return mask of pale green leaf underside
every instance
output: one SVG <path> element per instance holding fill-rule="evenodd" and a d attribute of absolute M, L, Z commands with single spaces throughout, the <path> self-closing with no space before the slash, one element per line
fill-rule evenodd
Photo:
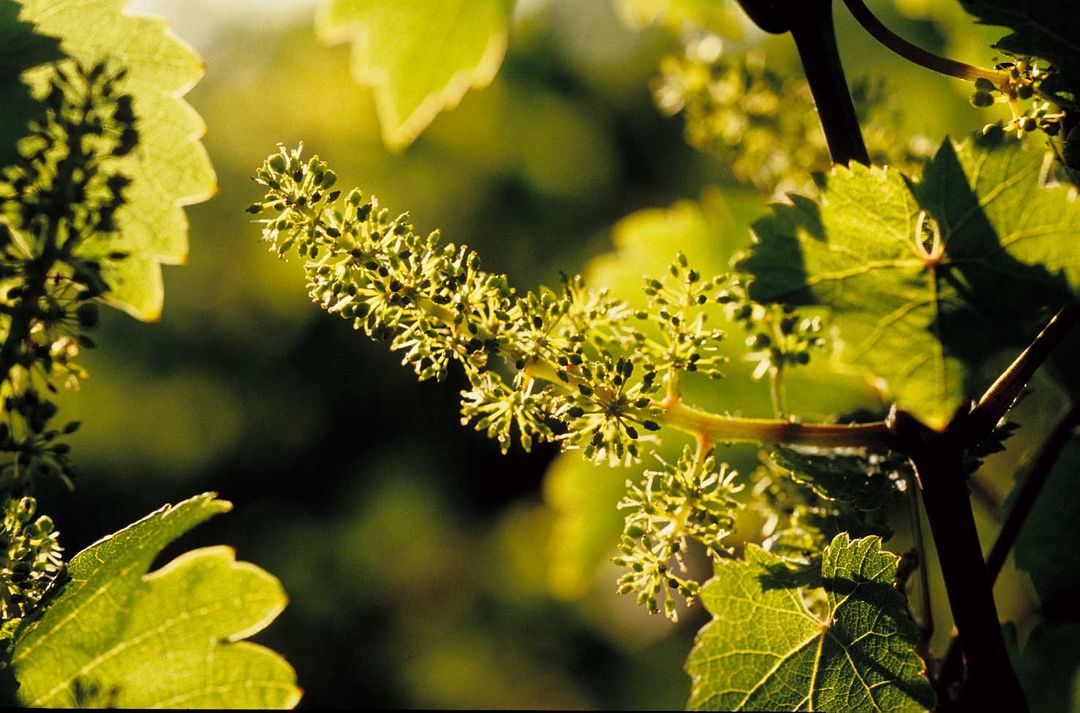
<path fill-rule="evenodd" d="M 437 2 L 402 2 L 398 0 L 324 0 L 317 18 L 317 30 L 323 40 L 333 44 L 352 40 L 352 68 L 358 82 L 373 87 L 378 115 L 386 145 L 395 150 L 407 147 L 431 122 L 439 112 L 456 106 L 469 89 L 486 87 L 494 78 L 505 54 L 513 0 L 441 0 Z"/>
<path fill-rule="evenodd" d="M 792 574 L 782 560 L 750 544 L 744 561 L 726 560 L 718 565 L 715 577 L 704 586 L 700 600 L 715 617 L 699 633 L 686 665 L 693 680 L 689 708 L 711 710 L 918 711 L 934 706 L 934 695 L 913 647 L 916 631 L 907 613 L 903 598 L 892 586 L 898 558 L 882 549 L 876 536 L 852 541 L 841 533 L 824 549 L 818 586 L 810 589 L 793 586 Z"/>
<path fill-rule="evenodd" d="M 34 707 L 74 707 L 86 691 L 96 691 L 92 703 L 117 707 L 228 708 L 285 708 L 294 706 L 300 695 L 292 668 L 277 653 L 241 640 L 261 630 L 281 612 L 287 600 L 277 579 L 252 564 L 236 562 L 231 548 L 213 547 L 186 552 L 157 571 L 146 573 L 161 548 L 189 529 L 232 506 L 207 494 L 161 509 L 76 555 L 67 567 L 71 579 L 45 609 L 43 615 L 19 636 L 12 660 L 21 702 Z"/>
<path fill-rule="evenodd" d="M 103 269 L 111 289 L 107 300 L 141 320 L 154 321 L 161 315 L 163 292 L 160 264 L 180 264 L 186 261 L 188 224 L 182 206 L 208 199 L 216 190 L 216 177 L 200 138 L 206 130 L 202 120 L 181 97 L 199 80 L 205 68 L 194 50 L 170 33 L 164 20 L 125 14 L 126 0 L 18 0 L 24 8 L 22 18 L 37 24 L 39 32 L 60 38 L 64 53 L 87 64 L 110 58 L 130 73 L 122 88 L 133 95 L 140 144 L 118 169 L 134 180 L 127 192 L 128 203 L 119 213 L 120 237 L 105 244 L 87 244 L 87 255 L 104 255 L 117 250 L 129 254 L 125 260 L 104 262 Z M 46 81 L 48 69 L 32 74 L 35 83 Z"/>
<path fill-rule="evenodd" d="M 883 382 L 897 404 L 934 428 L 943 428 L 957 408 L 982 385 L 972 384 L 973 368 L 995 350 L 1026 342 L 1080 284 L 1080 204 L 1066 188 L 1043 185 L 1047 167 L 1043 152 L 1022 149 L 1014 141 L 1004 145 L 966 145 L 958 150 L 947 140 L 927 165 L 921 182 L 915 182 L 888 168 L 836 167 L 827 176 L 819 204 L 796 196 L 793 206 L 776 206 L 773 215 L 754 224 L 755 246 L 740 266 L 755 276 L 751 294 L 760 300 L 829 306 L 841 345 L 840 361 L 869 371 Z M 916 228 L 921 210 L 938 224 L 944 251 L 940 260 L 928 259 L 916 243 Z"/>

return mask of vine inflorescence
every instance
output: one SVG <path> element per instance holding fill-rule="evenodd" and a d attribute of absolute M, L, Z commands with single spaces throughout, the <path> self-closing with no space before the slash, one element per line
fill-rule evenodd
<path fill-rule="evenodd" d="M 683 53 L 665 56 L 653 86 L 654 99 L 660 110 L 669 115 L 684 114 L 687 143 L 718 158 L 735 180 L 779 196 L 794 190 L 805 192 L 813 188 L 810 173 L 830 166 L 829 151 L 816 114 L 809 84 L 801 74 L 786 73 L 767 63 L 765 54 L 757 50 L 740 51 L 709 32 L 697 32 L 683 37 Z M 899 114 L 889 106 L 883 84 L 861 80 L 851 88 L 857 111 L 864 120 L 863 131 L 872 161 L 908 170 L 928 156 L 929 142 L 919 136 L 905 142 L 898 137 Z"/>
<path fill-rule="evenodd" d="M 373 338 L 387 341 L 421 380 L 445 378 L 452 363 L 460 364 L 469 384 L 461 393 L 461 422 L 489 435 L 506 451 L 516 438 L 527 451 L 536 443 L 551 442 L 581 452 L 592 462 L 623 466 L 640 461 L 665 427 L 691 435 L 696 443 L 676 463 L 648 473 L 640 486 L 631 481 L 626 501 L 627 523 L 618 560 L 631 571 L 620 581 L 620 592 L 636 592 L 648 609 L 676 617 L 671 591 L 693 599 L 697 584 L 676 573 L 687 541 L 697 541 L 714 558 L 728 553 L 722 539 L 731 534 L 738 486 L 726 465 L 717 465 L 712 450 L 716 442 L 793 442 L 866 446 L 886 436 L 883 426 L 803 425 L 784 419 L 749 419 L 706 413 L 684 403 L 681 381 L 689 375 L 721 379 L 726 356 L 719 351 L 726 334 L 710 322 L 710 311 L 722 310 L 751 332 L 748 349 L 778 384 L 784 368 L 802 365 L 823 342 L 820 319 L 753 303 L 736 275 L 703 276 L 679 253 L 663 274 L 643 280 L 647 307 L 636 311 L 604 290 L 591 289 L 581 276 L 564 275 L 559 288 L 516 293 L 505 276 L 484 272 L 477 255 L 466 247 L 442 243 L 437 231 L 423 237 L 415 232 L 406 214 L 394 216 L 375 199 L 336 189 L 337 177 L 324 161 L 282 147 L 259 168 L 253 180 L 266 188 L 266 196 L 248 209 L 261 217 L 263 238 L 281 258 L 293 252 L 303 258 L 309 294 L 315 302 Z"/>
<path fill-rule="evenodd" d="M 1064 114 L 1044 90 L 1044 85 L 1055 76 L 1054 66 L 1038 62 L 1030 58 L 1019 58 L 996 65 L 995 69 L 997 76 L 993 79 L 981 75 L 973 81 L 975 89 L 970 100 L 975 107 L 985 108 L 1001 102 L 1009 106 L 1011 118 L 1004 123 L 990 124 L 983 128 L 986 133 L 998 127 L 1021 138 L 1026 134 L 1038 130 L 1050 137 L 1058 136 L 1061 130 Z"/>
<path fill-rule="evenodd" d="M 49 516 L 34 517 L 38 505 L 32 494 L 38 480 L 52 476 L 70 486 L 74 473 L 65 437 L 78 430 L 79 422 L 54 425 L 59 408 L 47 395 L 63 387 L 73 388 L 87 374 L 77 361 L 80 352 L 95 345 L 88 333 L 98 323 L 98 301 L 109 291 L 102 269 L 125 255 L 109 247 L 118 230 L 118 215 L 130 180 L 120 172 L 118 161 L 132 152 L 139 141 L 131 96 L 120 91 L 126 74 L 104 62 L 87 66 L 70 62 L 54 66 L 40 92 L 42 111 L 18 146 L 20 160 L 0 171 L 0 392 L 4 414 L 0 427 L 0 506 L 4 515 L 0 531 L 0 638 L 6 647 L 21 622 L 61 576 L 63 563 L 57 534 Z"/>

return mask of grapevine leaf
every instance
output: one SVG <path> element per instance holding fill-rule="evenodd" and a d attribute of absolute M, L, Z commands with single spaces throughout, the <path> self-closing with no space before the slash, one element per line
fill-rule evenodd
<path fill-rule="evenodd" d="M 134 181 L 125 193 L 127 202 L 118 215 L 120 231 L 112 240 L 87 243 L 83 257 L 101 258 L 115 252 L 127 255 L 123 260 L 102 259 L 103 274 L 111 289 L 106 298 L 115 306 L 146 322 L 159 318 L 164 297 L 160 264 L 180 264 L 186 260 L 188 223 L 181 206 L 208 199 L 216 189 L 216 179 L 205 150 L 198 140 L 205 130 L 202 120 L 181 97 L 202 75 L 204 67 L 195 51 L 168 32 L 165 20 L 124 13 L 125 0 L 71 0 L 61 3 L 50 0 L 18 0 L 23 8 L 23 19 L 35 23 L 39 31 L 59 38 L 64 53 L 88 66 L 108 59 L 129 71 L 120 88 L 133 96 L 139 139 L 138 148 L 122 160 L 116 169 Z M 31 84 L 43 88 L 53 70 L 48 65 L 31 72 Z"/>
<path fill-rule="evenodd" d="M 841 345 L 839 361 L 866 370 L 884 382 L 898 406 L 935 428 L 943 428 L 967 395 L 974 393 L 976 368 L 990 353 L 1029 341 L 1054 310 L 1069 300 L 1080 283 L 1080 254 L 1072 247 L 1080 227 L 1080 204 L 1066 187 L 1045 185 L 1046 154 L 996 140 L 972 141 L 958 150 L 948 139 L 926 166 L 920 182 L 887 168 L 835 167 L 825 178 L 819 203 L 797 196 L 754 225 L 755 245 L 740 266 L 755 277 L 750 293 L 756 300 L 829 306 Z M 916 236 L 923 210 L 927 218 L 923 235 Z"/>
<path fill-rule="evenodd" d="M 1075 544 L 1080 541 L 1080 498 L 1076 497 L 1080 489 L 1080 441 L 1074 439 L 1065 449 L 1045 483 L 1016 541 L 1015 550 L 1016 565 L 1028 573 L 1044 608 L 1055 608 L 1062 605 L 1073 606 L 1080 596 L 1080 551 Z"/>
<path fill-rule="evenodd" d="M 55 707 L 81 705 L 120 707 L 237 707 L 248 708 L 291 707 L 300 699 L 293 670 L 278 654 L 242 640 L 266 627 L 282 610 L 286 599 L 277 580 L 252 564 L 235 562 L 231 548 L 211 547 L 187 552 L 149 575 L 146 570 L 165 545 L 213 515 L 228 511 L 232 505 L 207 493 L 173 506 L 166 506 L 76 555 L 68 565 L 69 581 L 17 639 L 11 665 L 20 684 L 18 697 L 25 705 Z"/>
<path fill-rule="evenodd" d="M 712 710 L 806 710 L 839 711 L 862 710 L 921 711 L 934 706 L 934 693 L 924 674 L 924 665 L 913 649 L 917 633 L 902 596 L 892 585 L 899 558 L 881 549 L 879 537 L 852 540 L 842 532 L 823 551 L 820 576 L 804 577 L 803 586 L 784 560 L 749 544 L 744 560 L 720 561 L 715 577 L 702 588 L 701 602 L 716 617 L 700 631 L 686 666 L 693 680 L 689 708 Z"/>
<path fill-rule="evenodd" d="M 19 18 L 21 6 L 14 0 L 0 0 L 0 105 L 5 108 L 0 117 L 0 165 L 8 165 L 17 158 L 16 141 L 26 133 L 28 123 L 38 112 L 38 105 L 31 95 L 28 87 L 22 80 L 23 72 L 44 63 L 63 59 L 57 39 L 38 34 L 33 25 Z"/>
<path fill-rule="evenodd" d="M 469 89 L 486 87 L 493 80 L 505 54 L 513 0 L 448 0 L 441 2 L 402 2 L 395 0 L 325 0 L 317 18 L 318 33 L 324 41 L 334 44 L 351 40 L 353 73 L 358 82 L 372 87 L 385 144 L 391 149 L 400 150 L 412 143 L 440 111 L 455 107 Z"/>
<path fill-rule="evenodd" d="M 1014 55 L 1040 57 L 1052 63 L 1059 73 L 1054 82 L 1061 88 L 1053 93 L 1055 98 L 1075 108 L 1080 107 L 1080 0 L 1030 0 L 1020 3 L 1010 0 L 961 0 L 963 7 L 983 24 L 1007 27 L 1013 31 L 997 42 L 994 47 Z"/>
<path fill-rule="evenodd" d="M 778 448 L 772 456 L 777 464 L 789 471 L 793 479 L 808 486 L 821 497 L 849 503 L 858 509 L 867 511 L 880 509 L 893 500 L 899 491 L 897 484 L 908 476 L 910 466 L 907 459 L 896 455 L 858 452 L 848 453 L 790 448 Z"/>

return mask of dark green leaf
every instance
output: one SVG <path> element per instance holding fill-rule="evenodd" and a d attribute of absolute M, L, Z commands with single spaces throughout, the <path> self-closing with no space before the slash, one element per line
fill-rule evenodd
<path fill-rule="evenodd" d="M 892 454 L 871 453 L 860 451 L 849 453 L 833 451 L 787 448 L 779 448 L 774 453 L 773 458 L 777 464 L 789 471 L 793 479 L 808 486 L 818 495 L 829 500 L 839 500 L 850 504 L 860 510 L 877 510 L 891 502 L 898 493 L 898 483 L 907 479 L 910 473 L 910 465 L 906 458 Z"/>

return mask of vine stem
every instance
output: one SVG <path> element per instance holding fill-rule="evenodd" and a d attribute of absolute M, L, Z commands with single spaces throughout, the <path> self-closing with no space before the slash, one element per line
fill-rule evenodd
<path fill-rule="evenodd" d="M 679 396 L 672 398 L 670 394 L 662 400 L 652 402 L 659 410 L 654 419 L 660 426 L 667 426 L 713 443 L 775 443 L 832 448 L 856 447 L 887 448 L 893 446 L 893 435 L 885 421 L 853 424 L 802 423 L 781 419 L 749 418 L 716 414 L 689 405 Z M 564 389 L 580 382 L 573 374 L 568 375 L 569 382 L 564 382 L 550 366 L 542 363 L 533 363 L 529 367 L 532 376 Z"/>
<path fill-rule="evenodd" d="M 714 443 L 735 442 L 774 443 L 835 448 L 842 447 L 872 447 L 885 448 L 891 445 L 893 437 L 886 422 L 877 422 L 861 424 L 806 424 L 778 419 L 760 419 L 725 416 L 701 410 L 680 402 L 657 418 L 658 422 L 688 433 L 705 436 Z"/>
<path fill-rule="evenodd" d="M 955 427 L 941 433 L 927 427 L 908 415 L 894 412 L 889 421 L 896 435 L 898 448 L 911 458 L 922 487 L 923 503 L 936 547 L 950 606 L 959 635 L 968 643 L 966 703 L 981 710 L 1027 711 L 1026 700 L 1007 653 L 967 490 L 963 459 L 965 447 Z"/>
<path fill-rule="evenodd" d="M 929 644 L 933 634 L 934 625 L 929 577 L 927 552 L 923 535 L 919 502 L 919 490 L 916 478 L 909 476 L 907 480 L 908 486 L 909 515 L 914 546 L 918 554 L 918 566 L 919 572 L 921 620 L 919 624 L 919 636 L 917 649 L 925 661 L 930 661 L 929 650 Z"/>
<path fill-rule="evenodd" d="M 984 78 L 997 84 L 1002 78 L 1001 73 L 936 55 L 908 41 L 886 27 L 872 12 L 862 0 L 842 0 L 848 10 L 864 29 L 883 45 L 895 53 L 911 62 L 945 75 L 969 81 Z"/>
<path fill-rule="evenodd" d="M 986 559 L 987 574 L 992 585 L 1000 573 L 1001 569 L 1054 466 L 1076 429 L 1080 424 L 1080 399 L 1076 399 L 1056 423 L 1040 447 L 994 542 Z M 945 681 L 958 679 L 962 664 L 963 645 L 959 637 L 954 637 L 950 643 L 942 663 L 941 676 Z"/>
<path fill-rule="evenodd" d="M 747 15 L 762 29 L 775 34 L 790 32 L 797 48 L 822 126 L 833 162 L 845 165 L 853 161 L 869 165 L 869 159 L 845 77 L 837 46 L 832 13 L 832 0 L 738 0 Z"/>
<path fill-rule="evenodd" d="M 826 138 L 833 163 L 848 165 L 852 160 L 869 166 L 870 159 L 864 142 L 839 55 L 832 15 L 832 0 L 800 0 L 789 4 L 791 16 L 790 31 L 795 42 Z"/>

